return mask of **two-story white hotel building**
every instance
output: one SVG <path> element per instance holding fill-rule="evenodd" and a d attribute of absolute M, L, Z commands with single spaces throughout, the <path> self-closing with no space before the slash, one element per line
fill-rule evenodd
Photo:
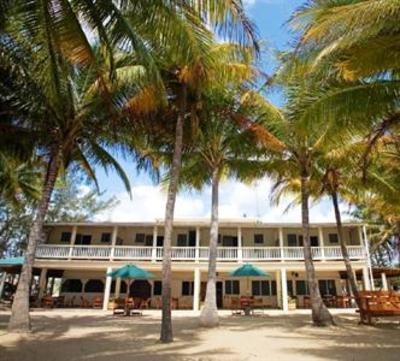
<path fill-rule="evenodd" d="M 161 303 L 161 280 L 164 232 L 162 221 L 131 223 L 69 223 L 47 224 L 45 228 L 46 237 L 43 244 L 38 245 L 34 267 L 40 269 L 40 292 L 42 296 L 57 277 L 61 279 L 62 285 L 61 292 L 66 304 L 79 306 L 81 299 L 91 300 L 100 296 L 106 309 L 110 298 L 129 295 L 151 298 L 151 307 L 158 308 Z M 277 224 L 264 223 L 254 220 L 220 220 L 217 272 L 217 300 L 219 308 L 229 308 L 232 298 L 249 293 L 260 299 L 265 307 L 288 309 L 288 299 L 295 295 L 298 307 L 303 307 L 307 289 L 305 279 L 303 250 L 300 224 L 281 223 Z M 204 299 L 208 262 L 209 220 L 175 220 L 172 243 L 172 293 L 174 308 L 199 310 Z M 344 274 L 345 269 L 337 236 L 335 224 L 311 224 L 311 239 L 313 258 L 322 295 L 348 295 L 348 286 Z M 362 274 L 360 281 L 365 289 L 369 289 L 371 284 L 368 269 L 368 253 L 366 233 L 362 225 L 345 223 L 344 234 L 354 269 Z M 153 273 L 156 277 L 151 280 L 138 280 L 131 282 L 129 291 L 125 280 L 111 280 L 106 273 L 128 263 L 133 263 Z M 268 273 L 267 277 L 248 280 L 229 277 L 229 273 L 245 262 L 253 263 Z"/>

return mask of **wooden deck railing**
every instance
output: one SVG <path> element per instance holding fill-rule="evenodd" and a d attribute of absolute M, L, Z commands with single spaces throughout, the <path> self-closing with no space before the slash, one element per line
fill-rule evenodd
<path fill-rule="evenodd" d="M 75 245 L 76 246 L 42 244 L 37 247 L 36 258 L 41 259 L 66 259 L 120 260 L 139 260 L 158 261 L 162 260 L 163 254 L 163 247 L 123 246 L 103 246 L 91 245 L 87 246 Z M 296 261 L 304 259 L 304 252 L 303 247 L 222 247 L 218 247 L 218 261 L 235 262 L 280 261 Z M 208 247 L 172 247 L 172 252 L 171 256 L 173 261 L 190 261 L 203 262 L 208 260 L 209 255 L 209 251 Z M 342 260 L 342 253 L 340 247 L 312 247 L 312 255 L 314 260 Z M 351 259 L 365 259 L 365 249 L 361 246 L 348 246 L 348 252 Z"/>

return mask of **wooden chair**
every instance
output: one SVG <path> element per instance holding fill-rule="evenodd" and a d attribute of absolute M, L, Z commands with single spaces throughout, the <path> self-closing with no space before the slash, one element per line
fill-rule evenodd
<path fill-rule="evenodd" d="M 65 296 L 58 296 L 60 297 L 56 297 L 54 300 L 55 307 L 61 308 L 65 306 Z"/>
<path fill-rule="evenodd" d="M 177 298 L 172 298 L 171 301 L 171 308 L 174 309 L 174 310 L 179 309 L 179 299 Z"/>
<path fill-rule="evenodd" d="M 87 299 L 83 296 L 80 297 L 81 301 L 81 308 L 88 308 L 90 307 L 90 303 L 88 299 Z"/>
<path fill-rule="evenodd" d="M 103 305 L 103 301 L 102 297 L 98 296 L 94 298 L 92 305 L 93 308 L 97 309 L 101 309 Z"/>
<path fill-rule="evenodd" d="M 239 297 L 231 297 L 230 300 L 230 307 L 233 315 L 236 315 L 241 314 L 240 300 Z"/>
<path fill-rule="evenodd" d="M 54 306 L 54 300 L 52 296 L 44 296 L 41 301 L 42 307 L 47 308 L 53 308 Z"/>

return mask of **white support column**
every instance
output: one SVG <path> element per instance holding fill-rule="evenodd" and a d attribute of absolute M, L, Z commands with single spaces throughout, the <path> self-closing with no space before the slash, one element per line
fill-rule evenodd
<path fill-rule="evenodd" d="M 106 276 L 106 281 L 104 293 L 103 302 L 103 310 L 106 311 L 107 311 L 109 302 L 110 296 L 111 287 L 112 279 L 110 276 Z M 107 274 L 112 272 L 112 268 L 108 266 L 107 270 Z"/>
<path fill-rule="evenodd" d="M 285 267 L 280 270 L 281 276 L 280 278 L 281 280 L 282 301 L 282 309 L 284 312 L 288 312 L 288 299 L 287 280 L 287 275 Z"/>
<path fill-rule="evenodd" d="M 321 251 L 321 255 L 322 261 L 325 261 L 324 238 L 323 232 L 323 228 L 322 227 L 318 227 L 318 232 L 319 244 Z"/>
<path fill-rule="evenodd" d="M 158 230 L 157 226 L 154 226 L 153 231 L 153 237 L 152 254 L 152 261 L 154 264 L 157 260 L 157 244 Z"/>
<path fill-rule="evenodd" d="M 38 298 L 40 303 L 41 301 L 41 300 L 44 295 L 45 290 L 46 286 L 46 282 L 47 270 L 46 268 L 42 268 L 41 271 L 39 281 L 39 291 Z"/>
<path fill-rule="evenodd" d="M 2 299 L 2 295 L 4 290 L 5 283 L 7 275 L 7 274 L 4 270 L 0 277 L 0 300 Z"/>
<path fill-rule="evenodd" d="M 368 267 L 369 274 L 370 280 L 371 289 L 374 290 L 375 290 L 374 279 L 373 277 L 372 266 L 369 249 L 369 242 L 365 225 L 362 226 L 362 231 L 363 235 L 365 248 L 366 252 Z"/>
<path fill-rule="evenodd" d="M 363 266 L 362 272 L 363 278 L 364 290 L 369 291 L 367 290 L 371 290 L 371 285 L 368 271 L 368 267 L 366 265 L 364 268 Z"/>
<path fill-rule="evenodd" d="M 113 228 L 111 242 L 111 247 L 110 260 L 112 261 L 114 258 L 115 251 L 115 247 L 117 242 L 118 236 L 118 226 L 114 226 Z"/>
<path fill-rule="evenodd" d="M 69 255 L 69 259 L 73 258 L 72 257 L 73 251 L 74 244 L 75 246 L 77 231 L 77 226 L 73 226 L 71 235 L 70 244 Z"/>
<path fill-rule="evenodd" d="M 382 286 L 382 290 L 387 291 L 389 289 L 388 284 L 387 278 L 385 272 L 382 272 L 381 274 Z"/>
<path fill-rule="evenodd" d="M 237 230 L 238 246 L 238 261 L 239 263 L 243 263 L 243 259 L 242 244 L 242 230 L 240 226 L 239 226 Z"/>
<path fill-rule="evenodd" d="M 193 310 L 195 311 L 199 311 L 200 307 L 200 292 L 201 278 L 201 274 L 200 267 L 199 269 L 198 267 L 194 269 L 194 287 L 193 306 Z"/>
<path fill-rule="evenodd" d="M 115 287 L 115 298 L 119 298 L 120 294 L 121 284 L 121 279 L 119 276 L 116 280 Z"/>
<path fill-rule="evenodd" d="M 196 238 L 195 243 L 196 241 L 195 248 L 195 262 L 198 263 L 199 263 L 200 255 L 200 248 L 199 250 L 200 244 L 200 227 L 196 227 Z"/>
<path fill-rule="evenodd" d="M 277 271 L 276 272 L 276 288 L 277 306 L 280 308 L 282 308 L 282 291 L 281 282 L 281 271 L 279 270 Z"/>
<path fill-rule="evenodd" d="M 280 252 L 281 262 L 285 261 L 284 260 L 284 248 L 283 250 L 284 244 L 283 229 L 281 226 L 278 230 L 279 238 L 279 242 Z"/>

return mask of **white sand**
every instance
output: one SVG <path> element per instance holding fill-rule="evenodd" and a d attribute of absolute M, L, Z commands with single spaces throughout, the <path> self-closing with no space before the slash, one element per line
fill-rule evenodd
<path fill-rule="evenodd" d="M 391 318 L 382 320 L 374 326 L 358 326 L 358 318 L 354 311 L 336 314 L 337 327 L 319 328 L 311 326 L 308 311 L 299 311 L 285 315 L 278 311 L 272 311 L 263 315 L 253 317 L 231 316 L 229 312 L 222 312 L 220 327 L 208 330 L 198 327 L 196 315 L 190 311 L 177 311 L 173 313 L 175 337 L 175 343 L 165 345 L 158 342 L 160 317 L 160 311 L 145 311 L 143 317 L 126 318 L 92 310 L 51 310 L 32 312 L 34 332 L 27 336 L 6 333 L 6 326 L 9 316 L 8 312 L 0 311 L 0 361 L 92 361 L 205 361 L 214 360 L 245 361 L 249 360 L 294 361 L 310 360 L 365 361 L 400 360 L 400 330 L 399 319 Z"/>

